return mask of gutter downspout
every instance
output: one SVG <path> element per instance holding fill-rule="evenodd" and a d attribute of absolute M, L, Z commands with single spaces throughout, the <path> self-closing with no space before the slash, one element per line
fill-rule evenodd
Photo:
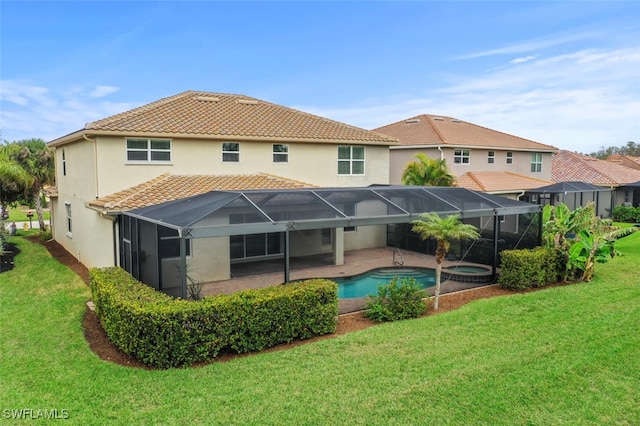
<path fill-rule="evenodd" d="M 98 188 L 99 190 L 98 179 L 98 172 L 97 151 L 97 141 L 94 139 L 89 138 L 86 134 L 83 134 L 83 139 L 93 143 L 94 153 L 94 170 L 95 192 L 95 198 L 98 199 L 99 197 L 99 193 Z"/>
<path fill-rule="evenodd" d="M 438 146 L 435 147 L 440 151 L 440 159 L 443 160 L 444 160 L 444 152 L 439 144 Z"/>
<path fill-rule="evenodd" d="M 526 190 L 523 190 L 520 194 L 516 196 L 516 200 L 518 200 L 519 201 L 522 196 L 526 193 Z"/>

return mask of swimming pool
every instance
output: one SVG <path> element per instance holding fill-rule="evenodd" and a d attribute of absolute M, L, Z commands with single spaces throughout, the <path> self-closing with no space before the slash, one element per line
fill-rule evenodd
<path fill-rule="evenodd" d="M 362 274 L 350 277 L 340 278 L 332 278 L 338 285 L 338 297 L 342 299 L 359 298 L 366 297 L 370 295 L 377 295 L 378 284 L 387 284 L 393 277 L 404 278 L 413 278 L 424 288 L 435 286 L 435 271 L 430 269 L 416 268 L 386 268 L 372 270 Z"/>
<path fill-rule="evenodd" d="M 448 271 L 467 273 L 485 273 L 490 272 L 490 269 L 483 267 L 479 266 L 467 265 L 454 265 L 456 266 L 451 266 L 444 268 Z"/>

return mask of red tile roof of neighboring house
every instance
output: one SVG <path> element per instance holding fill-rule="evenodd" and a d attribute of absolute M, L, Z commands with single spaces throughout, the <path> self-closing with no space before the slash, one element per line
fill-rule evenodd
<path fill-rule="evenodd" d="M 84 128 L 76 132 L 52 141 L 51 145 L 55 146 L 79 139 L 84 135 L 114 134 L 133 136 L 201 138 L 221 140 L 228 139 L 237 140 L 286 141 L 324 143 L 352 143 L 386 145 L 396 144 L 397 140 L 392 137 L 286 107 L 243 95 L 191 91 L 187 91 L 119 114 L 86 124 Z"/>
<path fill-rule="evenodd" d="M 616 163 L 598 159 L 585 155 L 563 150 L 552 155 L 552 179 L 554 182 L 575 181 L 580 181 L 589 183 L 600 186 L 617 186 L 640 181 L 640 170 L 636 170 Z"/>
<path fill-rule="evenodd" d="M 553 183 L 553 182 L 526 176 L 510 172 L 492 171 L 480 171 L 478 172 L 468 172 L 464 174 L 456 179 L 456 185 L 467 189 L 491 193 L 508 193 L 515 192 L 542 187 Z"/>
<path fill-rule="evenodd" d="M 165 173 L 152 180 L 101 198 L 91 201 L 88 206 L 98 209 L 122 211 L 154 205 L 216 190 L 282 189 L 317 187 L 311 184 L 263 173 L 248 175 L 173 175 Z"/>
<path fill-rule="evenodd" d="M 374 129 L 374 131 L 398 138 L 401 146 L 449 146 L 495 148 L 534 151 L 558 151 L 555 147 L 508 134 L 449 117 L 429 115 L 419 115 L 414 117 Z"/>
<path fill-rule="evenodd" d="M 605 160 L 611 162 L 618 164 L 628 167 L 636 169 L 640 169 L 640 157 L 637 157 L 617 154 L 613 154 Z"/>

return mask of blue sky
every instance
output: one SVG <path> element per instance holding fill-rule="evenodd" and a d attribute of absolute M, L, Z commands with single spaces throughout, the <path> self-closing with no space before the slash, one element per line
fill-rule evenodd
<path fill-rule="evenodd" d="M 0 139 L 10 141 L 28 138 L 53 139 L 83 128 L 84 124 L 187 90 L 242 94 L 370 129 L 424 113 L 449 116 L 565 149 L 588 153 L 605 146 L 621 146 L 632 140 L 640 144 L 640 2 L 634 1 L 378 1 L 261 2 L 187 1 L 0 1 Z"/>

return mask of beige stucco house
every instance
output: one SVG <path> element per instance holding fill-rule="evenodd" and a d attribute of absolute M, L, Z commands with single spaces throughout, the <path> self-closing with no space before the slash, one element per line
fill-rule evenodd
<path fill-rule="evenodd" d="M 554 147 L 449 117 L 430 115 L 420 115 L 374 129 L 374 131 L 398 138 L 399 143 L 390 147 L 390 183 L 395 184 L 401 183 L 402 173 L 407 164 L 414 161 L 416 153 L 423 153 L 433 158 L 444 159 L 458 186 L 513 198 L 520 198 L 526 190 L 543 186 L 552 183 L 551 160 L 552 154 L 559 150 Z"/>
<path fill-rule="evenodd" d="M 87 267 L 118 265 L 125 260 L 118 241 L 123 232 L 117 219 L 120 212 L 216 190 L 322 187 L 357 187 L 389 183 L 389 147 L 398 143 L 395 137 L 359 128 L 243 95 L 188 91 L 85 125 L 80 130 L 49 142 L 56 152 L 56 187 L 52 192 L 52 230 L 55 239 Z M 229 237 L 199 251 L 208 255 L 205 259 L 191 259 L 206 281 L 229 278 Z M 345 249 L 370 247 L 385 244 L 385 227 L 334 232 Z M 298 248 L 302 251 L 331 250 L 322 231 L 297 237 L 303 239 Z M 319 241 L 315 246 L 309 241 Z"/>

